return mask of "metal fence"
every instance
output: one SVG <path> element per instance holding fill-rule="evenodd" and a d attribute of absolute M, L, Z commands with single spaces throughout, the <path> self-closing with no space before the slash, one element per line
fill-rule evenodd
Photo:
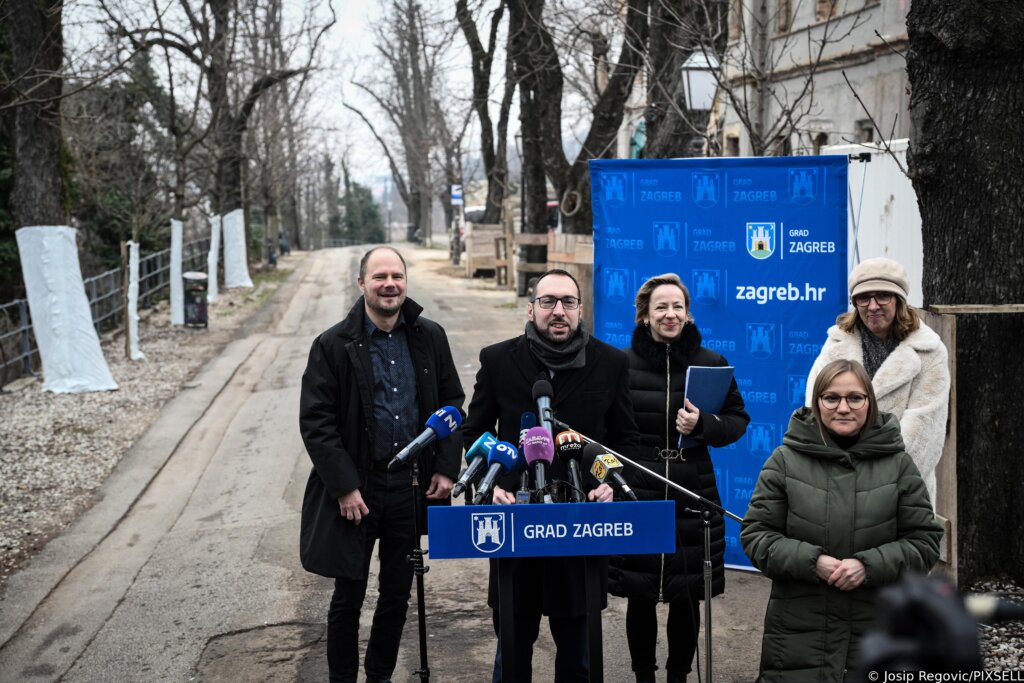
<path fill-rule="evenodd" d="M 0 386 L 24 375 L 34 374 L 39 367 L 39 357 L 27 301 L 20 299 L 0 306 Z M 98 333 L 117 327 L 123 321 L 123 302 L 120 269 L 113 269 L 84 280 L 85 291 L 89 302 L 93 323 Z M 166 297 L 170 279 L 170 250 L 166 249 L 140 259 L 139 278 L 139 308 L 145 308 Z M 206 271 L 209 238 L 184 243 L 182 258 L 183 273 L 192 270 Z"/>

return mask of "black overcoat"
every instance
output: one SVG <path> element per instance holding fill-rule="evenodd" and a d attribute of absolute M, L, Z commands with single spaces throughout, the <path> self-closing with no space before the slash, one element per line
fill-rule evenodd
<path fill-rule="evenodd" d="M 344 320 L 319 335 L 312 344 L 302 382 L 299 419 L 301 435 L 313 465 L 307 482 L 301 514 L 300 557 L 304 569 L 324 576 L 354 579 L 363 578 L 365 528 L 342 517 L 337 499 L 357 488 L 365 493 L 373 455 L 373 371 L 365 329 L 364 299 L 360 296 Z M 444 331 L 439 324 L 420 316 L 423 308 L 408 298 L 401 309 L 407 328 L 407 338 L 416 375 L 418 417 L 421 424 L 439 407 L 453 406 L 461 410 L 465 397 Z M 421 449 L 420 492 L 425 491 L 434 472 L 457 479 L 461 463 L 462 437 L 458 431 L 446 440 Z"/>
<path fill-rule="evenodd" d="M 636 327 L 628 353 L 630 367 L 630 391 L 637 423 L 641 434 L 640 463 L 678 484 L 720 505 L 714 466 L 707 447 L 723 447 L 743 437 L 750 419 L 734 378 L 721 409 L 715 414 L 702 412 L 699 427 L 692 436 L 700 445 L 679 451 L 675 415 L 683 405 L 687 369 L 691 366 L 724 366 L 729 364 L 721 355 L 701 346 L 700 333 L 694 324 L 687 324 L 678 340 L 671 344 L 654 342 L 647 327 Z M 610 559 L 609 590 L 613 595 L 671 602 L 689 594 L 695 599 L 703 599 L 703 523 L 697 513 L 685 510 L 698 508 L 687 496 L 636 469 L 627 469 L 624 475 L 641 500 L 675 500 L 677 549 L 674 554 L 621 556 Z M 712 595 L 721 594 L 724 589 L 724 520 L 716 514 L 711 524 Z"/>
<path fill-rule="evenodd" d="M 556 417 L 585 435 L 629 457 L 634 457 L 639 442 L 628 390 L 628 364 L 624 352 L 591 337 L 586 347 L 586 365 L 580 369 L 556 371 L 553 378 L 530 351 L 525 335 L 484 348 L 480 354 L 480 365 L 464 430 L 465 443 L 471 443 L 483 432 L 490 431 L 501 440 L 514 444 L 518 442 L 521 415 L 525 412 L 538 412 L 532 397 L 533 384 L 539 379 L 549 379 L 553 388 L 552 406 Z M 517 614 L 540 613 L 551 616 L 583 616 L 586 612 L 584 565 L 582 557 L 517 560 L 514 564 Z M 549 469 L 548 480 L 569 480 L 567 468 L 556 458 Z M 492 561 L 488 602 L 493 609 L 498 607 L 496 570 Z M 503 477 L 498 484 L 507 490 L 518 489 L 519 475 L 511 474 Z M 586 487 L 593 488 L 597 484 L 588 473 L 583 472 Z M 605 589 L 602 585 L 602 607 L 606 605 Z"/>

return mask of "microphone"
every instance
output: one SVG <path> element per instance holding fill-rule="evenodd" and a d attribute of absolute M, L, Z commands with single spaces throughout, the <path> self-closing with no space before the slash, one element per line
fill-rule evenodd
<path fill-rule="evenodd" d="M 967 595 L 964 599 L 965 609 L 974 619 L 981 623 L 990 624 L 1010 620 L 1019 620 L 1024 619 L 1024 606 L 991 594 Z"/>
<path fill-rule="evenodd" d="M 537 403 L 539 420 L 541 425 L 548 430 L 549 434 L 553 433 L 551 401 L 553 394 L 553 388 L 549 381 L 542 379 L 535 382 L 532 389 L 533 400 Z"/>
<path fill-rule="evenodd" d="M 461 427 L 462 421 L 462 416 L 459 410 L 452 406 L 445 406 L 432 414 L 426 421 L 426 429 L 395 456 L 388 464 L 388 470 L 392 469 L 397 464 L 406 462 L 411 454 L 436 439 L 444 440 Z"/>
<path fill-rule="evenodd" d="M 531 412 L 524 412 L 521 416 L 518 448 L 520 457 L 523 457 L 523 446 L 526 435 L 530 428 L 535 427 L 537 423 L 536 415 Z M 516 494 L 516 504 L 528 504 L 532 502 L 532 493 L 529 486 L 529 471 L 524 468 L 520 481 L 520 487 Z"/>
<path fill-rule="evenodd" d="M 584 502 L 582 479 L 579 464 L 579 460 L 583 452 L 583 441 L 581 435 L 573 430 L 565 430 L 558 433 L 555 438 L 555 450 L 560 460 L 568 466 L 572 488 L 571 497 L 573 502 Z"/>
<path fill-rule="evenodd" d="M 620 488 L 625 496 L 633 501 L 638 501 L 637 497 L 619 472 L 623 467 L 620 461 L 614 456 L 605 452 L 603 448 L 594 444 L 588 444 L 584 450 L 584 458 L 593 459 L 590 471 L 598 482 L 603 483 L 610 479 Z"/>
<path fill-rule="evenodd" d="M 485 468 L 487 464 L 487 456 L 491 447 L 497 443 L 497 439 L 489 432 L 484 432 L 472 445 L 467 451 L 465 456 L 468 466 L 457 481 L 452 490 L 453 497 L 459 497 L 467 487 Z"/>
<path fill-rule="evenodd" d="M 553 499 L 547 488 L 545 475 L 546 465 L 553 463 L 554 446 L 549 432 L 544 427 L 538 426 L 528 430 L 524 443 L 523 450 L 526 463 L 533 466 L 536 489 L 542 493 L 544 503 L 552 503 Z"/>
<path fill-rule="evenodd" d="M 491 491 L 496 478 L 504 471 L 516 471 L 524 465 L 524 459 L 519 457 L 517 450 L 513 445 L 507 442 L 499 441 L 490 450 L 487 458 L 489 467 L 488 471 L 482 480 L 474 500 L 474 504 L 479 505 Z"/>

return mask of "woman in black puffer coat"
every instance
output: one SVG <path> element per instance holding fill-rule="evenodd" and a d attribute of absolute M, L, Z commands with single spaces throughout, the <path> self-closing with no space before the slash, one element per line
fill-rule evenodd
<path fill-rule="evenodd" d="M 636 326 L 628 353 L 630 365 L 630 387 L 635 417 L 641 433 L 640 463 L 680 485 L 720 504 L 709 446 L 723 447 L 740 439 L 750 419 L 734 380 L 718 414 L 702 413 L 683 398 L 688 366 L 725 366 L 729 363 L 720 355 L 701 346 L 701 336 L 689 313 L 690 294 L 675 273 L 649 278 L 636 295 Z M 693 660 L 699 628 L 699 602 L 703 597 L 703 528 L 699 514 L 685 511 L 695 507 L 685 495 L 634 468 L 625 470 L 628 481 L 641 500 L 674 500 L 676 504 L 677 551 L 671 555 L 636 555 L 613 558 L 609 571 L 609 593 L 627 598 L 627 638 L 637 683 L 653 682 L 656 669 L 657 602 L 669 603 L 667 631 L 669 651 L 666 667 L 670 683 L 685 681 Z M 712 592 L 716 596 L 724 591 L 724 521 L 717 514 L 712 522 L 711 545 L 713 569 Z M 689 435 L 698 445 L 679 450 L 679 434 Z"/>

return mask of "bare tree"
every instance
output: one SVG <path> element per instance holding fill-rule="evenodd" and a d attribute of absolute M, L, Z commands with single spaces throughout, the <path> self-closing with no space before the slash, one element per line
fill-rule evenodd
<path fill-rule="evenodd" d="M 487 180 L 487 198 L 485 204 L 484 223 L 496 223 L 500 221 L 503 201 L 507 191 L 508 166 L 507 157 L 508 122 L 516 84 L 512 76 L 511 61 L 507 58 L 496 131 L 490 114 L 491 74 L 496 49 L 499 39 L 499 30 L 504 14 L 506 0 L 500 0 L 490 16 L 487 46 L 481 41 L 475 18 L 466 0 L 456 0 L 456 17 L 471 53 L 473 82 L 473 99 L 472 104 L 480 125 L 481 153 Z"/>
<path fill-rule="evenodd" d="M 768 0 L 730 0 L 728 19 L 728 46 L 722 54 L 714 50 L 720 43 L 720 3 L 716 0 L 701 0 L 699 7 L 704 16 L 696 25 L 700 30 L 683 35 L 691 50 L 698 49 L 706 57 L 721 64 L 721 68 L 713 72 L 726 110 L 736 117 L 749 137 L 752 155 L 789 154 L 789 139 L 815 111 L 815 79 L 819 71 L 830 59 L 829 49 L 851 35 L 865 21 L 862 16 L 852 15 L 840 21 L 835 18 L 838 0 L 816 0 L 813 9 L 815 22 L 802 31 L 792 31 L 794 18 L 810 10 L 804 3 L 812 0 L 779 1 L 770 10 Z"/>
<path fill-rule="evenodd" d="M 13 73 L 10 81 L 21 99 L 14 113 L 14 180 L 11 201 L 16 224 L 20 226 L 47 225 L 62 225 L 67 223 L 65 180 L 62 173 L 60 99 L 63 87 L 61 69 L 64 55 L 62 29 L 63 1 L 9 0 L 0 11 L 0 19 L 10 38 Z"/>
<path fill-rule="evenodd" d="M 440 91 L 440 63 L 450 43 L 450 35 L 434 35 L 429 26 L 421 5 L 414 0 L 392 0 L 387 13 L 374 29 L 376 48 L 382 66 L 378 79 L 355 82 L 380 108 L 399 137 L 406 180 L 396 175 L 396 183 L 409 211 L 410 222 L 417 226 L 428 245 L 432 239 L 431 208 L 434 186 L 431 168 L 431 154 L 436 138 L 436 125 L 434 93 Z M 389 149 L 387 153 L 394 174 L 397 167 L 394 156 Z M 375 137 L 383 143 L 381 136 L 374 130 Z"/>
<path fill-rule="evenodd" d="M 622 6 L 622 43 L 618 59 L 609 70 L 606 87 L 597 94 L 589 113 L 590 125 L 575 159 L 571 160 L 566 155 L 562 133 L 564 76 L 555 40 L 544 18 L 544 0 L 510 0 L 510 51 L 515 63 L 515 73 L 520 95 L 520 108 L 524 153 L 524 171 L 529 191 L 526 210 L 529 228 L 533 231 L 543 230 L 546 199 L 544 178 L 538 171 L 538 158 L 547 177 L 552 183 L 559 199 L 564 232 L 584 235 L 593 231 L 588 164 L 591 159 L 609 157 L 623 116 L 624 106 L 643 61 L 648 32 L 648 0 L 630 0 Z M 599 64 L 605 51 L 605 39 L 595 36 L 593 28 L 583 25 L 575 33 L 582 31 L 588 35 L 594 61 Z"/>
<path fill-rule="evenodd" d="M 129 24 L 124 12 L 115 11 L 106 0 L 99 0 L 116 35 L 127 40 L 136 50 L 160 46 L 176 51 L 200 69 L 207 85 L 207 96 L 210 107 L 212 142 L 216 158 L 215 182 L 213 188 L 214 209 L 223 214 L 242 207 L 242 191 L 243 139 L 258 99 L 272 87 L 289 79 L 309 72 L 315 59 L 321 38 L 335 20 L 333 10 L 329 20 L 318 26 L 311 26 L 301 33 L 308 43 L 304 66 L 277 69 L 253 74 L 247 85 L 232 88 L 232 78 L 239 74 L 235 43 L 239 35 L 239 17 L 232 0 L 209 0 L 195 7 L 190 0 L 178 0 L 178 8 L 185 19 L 185 31 L 179 32 L 160 24 L 145 21 Z"/>

